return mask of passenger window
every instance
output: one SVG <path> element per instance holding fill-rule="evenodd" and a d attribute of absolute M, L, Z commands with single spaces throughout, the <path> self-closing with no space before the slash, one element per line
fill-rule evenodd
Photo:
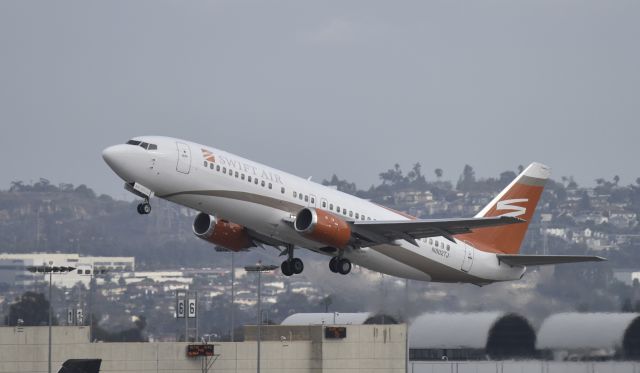
<path fill-rule="evenodd" d="M 248 182 L 251 182 L 252 181 L 252 177 L 250 176 L 247 177 Z"/>
<path fill-rule="evenodd" d="M 281 187 L 281 193 L 284 194 L 285 194 L 285 188 L 283 187 Z"/>
<path fill-rule="evenodd" d="M 322 207 L 325 208 L 326 208 L 326 201 L 322 201 Z"/>
<path fill-rule="evenodd" d="M 333 204 L 329 204 L 329 208 L 332 212 L 333 210 Z"/>
<path fill-rule="evenodd" d="M 254 184 L 258 185 L 259 180 L 256 178 L 254 180 Z"/>
<path fill-rule="evenodd" d="M 450 249 L 450 245 L 447 244 L 446 248 L 448 252 Z"/>
<path fill-rule="evenodd" d="M 430 245 L 433 243 L 433 240 L 430 238 L 428 242 Z"/>
<path fill-rule="evenodd" d="M 355 217 L 357 219 L 359 219 L 359 213 L 356 212 Z"/>
<path fill-rule="evenodd" d="M 340 213 L 340 207 L 338 206 L 336 206 L 336 212 L 339 213 Z"/>
<path fill-rule="evenodd" d="M 204 167 L 207 167 L 208 166 L 208 162 L 206 161 L 204 161 Z"/>
<path fill-rule="evenodd" d="M 349 213 L 349 217 L 353 217 L 353 211 L 350 210 Z"/>
<path fill-rule="evenodd" d="M 439 241 L 436 240 L 435 243 L 435 247 L 439 247 Z"/>
<path fill-rule="evenodd" d="M 227 170 L 226 171 L 226 167 L 223 167 L 223 171 L 222 172 L 226 174 Z"/>
<path fill-rule="evenodd" d="M 311 197 L 311 204 L 315 204 L 315 200 L 314 197 Z"/>
<path fill-rule="evenodd" d="M 301 192 L 299 195 L 299 199 L 302 200 L 303 199 L 303 195 Z"/>
<path fill-rule="evenodd" d="M 236 171 L 235 173 L 235 177 L 238 178 L 239 176 L 239 172 Z"/>
<path fill-rule="evenodd" d="M 157 145 L 153 144 L 149 144 L 148 150 L 157 150 Z"/>
<path fill-rule="evenodd" d="M 361 218 L 361 220 L 366 220 L 365 215 L 362 215 Z"/>
<path fill-rule="evenodd" d="M 266 184 L 264 180 L 261 181 L 261 186 L 264 187 L 265 187 Z"/>
<path fill-rule="evenodd" d="M 304 198 L 305 202 L 308 202 L 309 200 L 309 199 L 308 195 L 305 195 Z"/>
<path fill-rule="evenodd" d="M 211 167 L 209 168 L 213 170 L 214 168 L 214 164 L 212 163 L 211 162 L 209 166 Z"/>
<path fill-rule="evenodd" d="M 220 167 L 218 164 L 216 167 L 216 171 L 220 171 Z"/>
<path fill-rule="evenodd" d="M 296 198 L 297 196 L 297 192 L 295 191 L 293 191 L 293 197 Z"/>
<path fill-rule="evenodd" d="M 342 213 L 342 214 L 346 216 L 347 212 L 346 208 L 343 208 Z"/>
<path fill-rule="evenodd" d="M 269 189 L 272 189 L 272 183 L 269 183 L 268 186 Z"/>
<path fill-rule="evenodd" d="M 241 180 L 244 180 L 245 179 L 245 175 L 243 172 L 241 175 Z"/>

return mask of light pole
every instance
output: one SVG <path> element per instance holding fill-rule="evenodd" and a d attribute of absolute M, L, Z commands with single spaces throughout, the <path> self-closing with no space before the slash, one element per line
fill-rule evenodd
<path fill-rule="evenodd" d="M 90 343 L 93 342 L 93 311 L 94 295 L 96 283 L 95 279 L 97 274 L 103 275 L 110 271 L 104 267 L 97 268 L 92 265 L 91 270 L 90 276 L 89 293 L 89 301 L 88 310 L 89 314 L 88 317 L 89 321 Z"/>
<path fill-rule="evenodd" d="M 261 314 L 261 272 L 269 272 L 274 270 L 279 267 L 275 265 L 263 265 L 260 260 L 257 265 L 249 266 L 244 267 L 247 272 L 258 272 L 258 297 L 257 336 L 257 373 L 260 373 L 260 354 L 261 332 L 262 315 Z"/>
<path fill-rule="evenodd" d="M 52 373 L 52 316 L 53 312 L 52 299 L 52 273 L 63 274 L 75 270 L 75 267 L 56 267 L 52 266 L 53 262 L 51 260 L 48 265 L 44 264 L 43 266 L 37 267 L 28 267 L 27 270 L 33 273 L 49 273 L 49 292 L 48 329 L 48 373 Z"/>

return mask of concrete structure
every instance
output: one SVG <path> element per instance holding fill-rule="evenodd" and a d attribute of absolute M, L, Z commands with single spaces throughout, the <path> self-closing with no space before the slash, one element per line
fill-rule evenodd
<path fill-rule="evenodd" d="M 52 266 L 70 266 L 76 268 L 76 270 L 65 275 L 53 276 L 53 284 L 58 287 L 72 287 L 80 281 L 88 288 L 93 270 L 106 269 L 110 271 L 135 271 L 135 257 L 109 257 L 81 256 L 77 254 L 55 253 L 35 253 L 13 254 L 4 253 L 0 255 L 0 283 L 6 283 L 10 285 L 16 285 L 27 286 L 39 281 L 45 281 L 45 274 L 30 274 L 23 269 L 30 266 L 39 266 L 53 262 Z"/>
<path fill-rule="evenodd" d="M 328 339 L 324 337 L 324 326 L 262 326 L 264 340 L 262 344 L 262 373 L 288 372 L 314 373 L 327 372 L 389 372 L 396 373 L 405 372 L 405 325 L 346 325 L 346 339 Z M 53 327 L 53 367 L 60 367 L 63 361 L 72 358 L 98 358 L 103 360 L 101 372 L 110 373 L 169 372 L 202 372 L 202 359 L 186 357 L 186 343 L 163 342 L 153 343 L 89 343 L 88 327 Z M 20 329 L 12 327 L 0 327 L 0 373 L 30 372 L 34 373 L 47 372 L 47 327 L 25 327 Z M 216 359 L 209 372 L 240 373 L 254 373 L 256 369 L 256 341 L 249 340 L 244 342 L 224 342 L 215 344 Z M 246 327 L 247 338 L 254 335 L 255 327 Z M 283 335 L 291 337 L 282 339 Z"/>
<path fill-rule="evenodd" d="M 484 312 L 480 313 L 444 313 L 424 314 L 415 319 L 409 327 L 410 360 L 440 360 L 444 358 L 451 360 L 474 360 L 522 358 L 531 358 L 536 356 L 535 345 L 535 332 L 527 320 L 521 316 L 515 314 L 499 312 Z"/>
<path fill-rule="evenodd" d="M 563 313 L 550 316 L 543 321 L 538 333 L 537 348 L 550 353 L 555 360 L 571 360 L 594 359 L 626 358 L 635 360 L 640 358 L 640 314 L 636 313 Z"/>
<path fill-rule="evenodd" d="M 358 313 L 346 313 L 334 312 L 332 313 L 298 313 L 290 315 L 281 322 L 281 325 L 322 325 L 329 324 L 352 325 L 363 325 L 373 314 L 368 312 Z"/>

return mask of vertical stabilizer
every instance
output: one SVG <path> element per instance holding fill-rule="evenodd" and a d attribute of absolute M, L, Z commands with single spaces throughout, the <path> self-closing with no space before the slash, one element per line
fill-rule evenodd
<path fill-rule="evenodd" d="M 546 182 L 550 175 L 550 168 L 540 163 L 532 163 L 487 205 L 475 217 L 487 217 L 508 216 L 515 217 L 525 220 L 525 223 L 494 227 L 482 228 L 471 233 L 455 236 L 459 239 L 465 241 L 480 250 L 499 253 L 516 254 L 520 251 L 520 247 L 532 218 Z"/>

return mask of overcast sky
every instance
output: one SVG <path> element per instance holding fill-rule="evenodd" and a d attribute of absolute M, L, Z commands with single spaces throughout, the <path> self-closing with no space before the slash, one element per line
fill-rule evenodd
<path fill-rule="evenodd" d="M 42 176 L 58 182 L 86 183 L 98 191 L 122 197 L 121 182 L 101 160 L 101 149 L 137 135 L 154 134 L 174 136 L 218 147 L 305 177 L 313 175 L 316 181 L 335 173 L 366 187 L 378 180 L 378 173 L 398 162 L 406 169 L 417 160 L 432 179 L 434 167 L 443 168 L 447 179 L 457 180 L 465 163 L 472 164 L 478 176 L 493 176 L 534 160 L 550 164 L 556 178 L 572 174 L 580 184 L 594 184 L 594 178 L 620 175 L 624 184 L 640 176 L 638 157 L 640 106 L 640 1 L 384 1 L 19 1 L 1 0 L 0 7 L 0 189 L 7 189 L 11 180 L 35 180 Z"/>

